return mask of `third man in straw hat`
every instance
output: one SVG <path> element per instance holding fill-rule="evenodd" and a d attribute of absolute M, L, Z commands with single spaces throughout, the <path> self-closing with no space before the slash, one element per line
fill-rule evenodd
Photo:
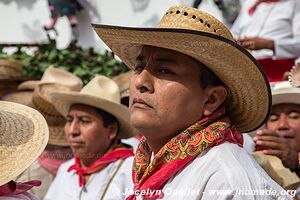
<path fill-rule="evenodd" d="M 120 142 L 120 139 L 124 139 L 133 136 L 133 131 L 129 123 L 129 112 L 127 107 L 120 104 L 120 93 L 119 88 L 113 80 L 103 76 L 96 76 L 79 92 L 52 92 L 51 97 L 52 101 L 57 109 L 66 117 L 65 132 L 67 139 L 71 146 L 75 158 L 62 165 L 59 170 L 57 176 L 46 195 L 45 200 L 101 199 L 124 199 L 124 195 L 125 191 L 132 187 L 131 178 L 131 170 L 133 159 L 133 151 L 131 147 Z"/>
<path fill-rule="evenodd" d="M 269 161 L 272 168 L 273 168 L 280 178 L 278 182 L 284 187 L 290 189 L 295 189 L 300 185 L 300 181 L 299 177 L 300 173 L 300 164 L 299 166 L 300 150 L 300 90 L 297 88 L 293 88 L 287 80 L 274 85 L 272 92 L 272 109 L 271 114 L 264 126 L 255 133 L 257 133 L 254 137 L 257 152 L 253 155 L 262 154 Z"/>
<path fill-rule="evenodd" d="M 220 22 L 211 15 L 193 8 L 178 6 L 174 6 L 168 10 L 156 28 L 135 28 L 101 25 L 94 25 L 94 29 L 100 37 L 123 62 L 134 70 L 134 74 L 131 79 L 130 92 L 130 103 L 131 123 L 143 136 L 136 153 L 133 168 L 134 189 L 128 193 L 128 200 L 144 198 L 179 199 L 262 199 L 271 199 L 276 198 L 289 199 L 284 190 L 268 176 L 242 147 L 243 139 L 241 132 L 247 132 L 255 129 L 264 123 L 270 111 L 270 88 L 265 76 L 255 60 L 247 51 L 235 42 L 229 30 Z M 225 190 L 226 194 L 218 196 L 213 192 L 219 192 Z"/>

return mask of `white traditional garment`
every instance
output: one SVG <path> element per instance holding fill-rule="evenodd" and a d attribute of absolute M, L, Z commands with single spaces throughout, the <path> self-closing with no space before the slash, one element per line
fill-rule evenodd
<path fill-rule="evenodd" d="M 108 200 L 113 200 L 124 199 L 124 195 L 125 191 L 133 187 L 132 178 L 132 169 L 133 157 L 130 157 L 125 159 L 125 160 L 117 172 L 112 180 L 111 179 L 118 167 L 121 161 L 119 160 L 110 164 L 101 171 L 91 175 L 88 181 L 84 187 L 79 187 L 78 176 L 74 171 L 67 172 L 70 166 L 74 164 L 75 160 L 73 159 L 61 165 L 59 169 L 56 177 L 49 189 L 44 199 L 45 200 L 100 200 L 103 194 L 105 193 L 103 199 Z M 108 184 L 107 193 L 104 192 Z M 110 179 L 111 183 L 109 185 Z"/>
<path fill-rule="evenodd" d="M 38 200 L 40 199 L 31 194 L 27 192 L 24 192 L 24 193 L 16 195 L 4 196 L 0 196 L 0 200 Z"/>
<path fill-rule="evenodd" d="M 168 181 L 162 190 L 164 195 L 162 199 L 173 200 L 223 200 L 227 199 L 246 200 L 251 200 L 258 199 L 262 200 L 281 199 L 293 199 L 286 195 L 286 191 L 273 181 L 255 161 L 249 153 L 244 149 L 235 144 L 229 143 L 224 143 L 207 150 L 202 153 L 194 160 L 183 169 L 176 174 L 173 178 Z M 254 196 L 255 192 L 261 194 L 257 196 Z M 141 200 L 141 195 L 136 198 Z M 265 193 L 267 195 L 261 195 Z"/>
<path fill-rule="evenodd" d="M 53 175 L 44 168 L 38 163 L 38 160 L 35 160 L 30 166 L 15 179 L 16 182 L 24 182 L 34 180 L 39 180 L 43 183 L 38 187 L 34 187 L 30 190 L 29 190 L 32 194 L 36 195 L 39 199 L 43 199 L 52 182 L 53 181 L 55 176 Z"/>
<path fill-rule="evenodd" d="M 136 152 L 139 142 L 139 140 L 135 137 L 131 137 L 126 139 L 121 139 L 121 142 L 129 145 L 132 146 L 134 152 Z"/>
<path fill-rule="evenodd" d="M 258 5 L 253 15 L 249 15 L 248 12 L 249 8 L 255 4 L 256 0 L 246 0 L 243 5 L 240 13 L 238 17 L 232 26 L 231 31 L 236 38 L 253 37 L 259 37 L 274 40 L 275 52 L 271 50 L 264 49 L 262 50 L 252 51 L 253 56 L 258 59 L 269 58 L 273 57 L 277 59 L 292 58 L 300 57 L 300 0 L 280 0 L 275 3 L 262 3 Z"/>

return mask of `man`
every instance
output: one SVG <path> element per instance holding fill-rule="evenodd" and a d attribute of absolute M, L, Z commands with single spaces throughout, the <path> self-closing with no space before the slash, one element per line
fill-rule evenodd
<path fill-rule="evenodd" d="M 296 172 L 300 176 L 299 156 L 300 148 L 300 90 L 291 86 L 289 82 L 285 81 L 277 84 L 274 86 L 272 98 L 272 111 L 270 116 L 266 124 L 264 129 L 257 131 L 257 135 L 253 138 L 257 145 L 260 146 L 265 154 L 277 156 L 281 160 L 283 165 L 291 170 Z"/>
<path fill-rule="evenodd" d="M 192 8 L 179 6 L 174 6 L 168 10 L 156 28 L 133 28 L 102 25 L 94 25 L 95 30 L 101 38 L 124 63 L 134 69 L 134 74 L 131 80 L 130 91 L 130 103 L 131 123 L 143 136 L 136 153 L 133 168 L 134 191 L 130 191 L 128 199 L 152 198 L 175 199 L 254 199 L 255 194 L 246 195 L 253 190 L 260 193 L 262 199 L 270 199 L 275 198 L 290 199 L 281 193 L 282 189 L 263 171 L 241 146 L 243 142 L 242 136 L 239 131 L 246 132 L 260 126 L 268 115 L 270 94 L 269 87 L 264 75 L 252 56 L 245 50 L 235 43 L 231 34 L 223 24 L 208 14 Z M 215 193 L 222 191 L 227 194 L 219 195 Z M 273 194 L 267 194 L 265 190 L 271 190 Z"/>
<path fill-rule="evenodd" d="M 35 110 L 26 106 L 12 102 L 0 101 L 0 130 L 1 134 L 0 139 L 0 200 L 37 200 L 38 198 L 27 192 L 30 189 L 41 184 L 41 181 L 33 181 L 22 183 L 17 183 L 12 180 L 27 168 L 42 152 L 46 146 L 48 139 L 49 132 L 47 124 L 45 120 L 41 114 Z"/>
<path fill-rule="evenodd" d="M 295 58 L 300 57 L 300 25 L 298 22 L 300 19 L 300 2 L 297 0 L 246 0 L 243 5 L 240 13 L 237 19 L 231 29 L 233 34 L 240 43 L 241 45 L 250 50 L 254 56 L 262 66 L 270 82 L 282 81 L 284 73 L 290 70 L 294 63 Z"/>
<path fill-rule="evenodd" d="M 63 200 L 86 199 L 124 199 L 125 190 L 131 187 L 131 168 L 133 160 L 133 151 L 131 147 L 120 142 L 120 139 L 124 139 L 133 136 L 133 132 L 129 122 L 129 115 L 128 108 L 120 104 L 120 92 L 116 83 L 112 80 L 103 76 L 96 76 L 79 92 L 54 92 L 50 94 L 52 101 L 57 109 L 66 117 L 67 121 L 65 125 L 65 134 L 73 152 L 75 158 L 61 165 L 59 169 L 56 177 L 45 197 L 45 200 Z"/>

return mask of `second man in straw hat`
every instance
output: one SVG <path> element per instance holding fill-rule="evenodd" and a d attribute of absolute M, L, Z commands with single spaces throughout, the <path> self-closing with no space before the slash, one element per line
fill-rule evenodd
<path fill-rule="evenodd" d="M 57 109 L 67 118 L 67 122 L 65 126 L 65 133 L 74 154 L 75 158 L 66 163 L 61 166 L 55 179 L 46 195 L 45 200 L 60 200 L 83 199 L 124 199 L 124 192 L 133 186 L 131 182 L 131 170 L 133 159 L 133 152 L 132 147 L 121 143 L 120 139 L 132 137 L 134 132 L 129 124 L 129 113 L 128 108 L 120 104 L 120 92 L 116 83 L 112 80 L 103 76 L 96 76 L 79 92 L 55 92 L 51 94 L 52 101 Z"/>

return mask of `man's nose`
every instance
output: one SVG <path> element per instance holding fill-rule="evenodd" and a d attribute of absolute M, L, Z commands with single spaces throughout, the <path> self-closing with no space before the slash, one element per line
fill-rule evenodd
<path fill-rule="evenodd" d="M 148 69 L 143 69 L 135 78 L 134 83 L 137 90 L 141 93 L 147 93 L 145 92 L 151 93 L 155 90 L 154 89 L 153 83 L 154 77 L 150 72 Z"/>
<path fill-rule="evenodd" d="M 286 114 L 281 114 L 279 118 L 278 129 L 280 131 L 289 130 L 288 116 L 284 115 Z"/>
<path fill-rule="evenodd" d="M 70 135 L 73 137 L 79 136 L 80 134 L 80 130 L 78 122 L 75 120 L 74 120 L 68 125 L 70 126 L 66 126 L 65 131 Z"/>

